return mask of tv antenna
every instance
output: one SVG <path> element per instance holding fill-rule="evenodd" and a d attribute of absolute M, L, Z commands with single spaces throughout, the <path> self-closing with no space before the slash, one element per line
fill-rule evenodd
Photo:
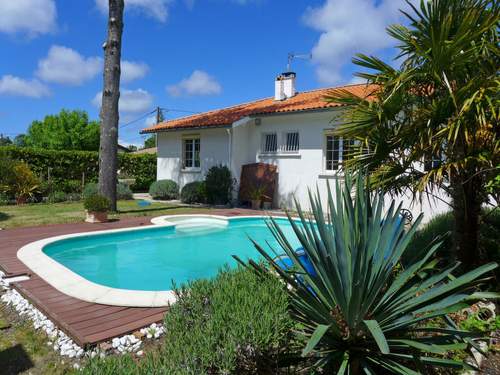
<path fill-rule="evenodd" d="M 312 54 L 298 54 L 293 52 L 289 52 L 288 55 L 287 71 L 290 72 L 291 70 L 291 65 L 294 59 L 300 59 L 307 60 L 312 59 Z"/>

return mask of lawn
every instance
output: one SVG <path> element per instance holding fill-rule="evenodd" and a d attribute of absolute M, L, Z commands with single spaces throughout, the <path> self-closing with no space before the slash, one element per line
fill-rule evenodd
<path fill-rule="evenodd" d="M 0 206 L 0 228 L 8 228 L 43 225 L 49 224 L 72 223 L 84 221 L 84 213 L 83 202 L 66 202 L 47 204 L 43 203 L 20 205 L 14 205 Z M 149 206 L 145 207 L 141 207 L 133 200 L 118 201 L 118 212 L 109 215 L 111 219 L 139 216 L 157 216 L 171 214 L 203 213 L 211 211 L 209 208 L 198 208 L 184 207 L 173 204 L 163 203 L 153 203 Z"/>

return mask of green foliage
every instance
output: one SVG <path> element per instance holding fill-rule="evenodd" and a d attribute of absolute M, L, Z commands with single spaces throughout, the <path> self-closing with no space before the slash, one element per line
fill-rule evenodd
<path fill-rule="evenodd" d="M 4 182 L 0 187 L 3 192 L 16 198 L 17 203 L 21 204 L 24 203 L 35 195 L 40 185 L 40 181 L 34 173 L 32 172 L 27 164 L 23 162 L 14 162 L 14 164 L 10 166 L 9 174 Z"/>
<path fill-rule="evenodd" d="M 442 240 L 442 245 L 436 254 L 445 263 L 453 259 L 453 246 L 452 239 L 450 234 L 453 228 L 453 212 L 448 212 L 434 217 L 417 231 L 408 245 L 408 248 L 403 259 L 404 264 L 425 254 L 426 245 L 432 241 L 437 237 L 447 233 Z M 484 263 L 493 261 L 500 264 L 500 210 L 496 209 L 483 209 L 482 220 L 479 230 L 479 245 L 477 251 L 477 257 Z M 490 283 L 498 288 L 498 280 L 500 280 L 500 269 L 496 269 L 496 279 Z"/>
<path fill-rule="evenodd" d="M 133 198 L 133 194 L 130 188 L 127 184 L 120 182 L 117 185 L 117 199 L 122 200 L 128 200 Z M 98 194 L 98 184 L 96 183 L 89 183 L 84 186 L 84 188 L 82 194 L 84 198 L 84 199 L 88 197 L 93 195 Z"/>
<path fill-rule="evenodd" d="M 145 140 L 144 144 L 144 148 L 151 148 L 156 147 L 156 135 L 151 135 L 150 137 Z"/>
<path fill-rule="evenodd" d="M 7 146 L 12 144 L 12 140 L 7 136 L 5 136 L 2 134 L 0 134 L 0 147 L 3 146 Z"/>
<path fill-rule="evenodd" d="M 68 180 L 82 181 L 83 176 L 86 182 L 97 181 L 98 175 L 98 153 L 91 151 L 58 151 L 41 149 L 25 148 L 8 146 L 0 148 L 0 159 L 6 157 L 12 159 L 26 162 L 34 173 L 41 178 L 46 180 L 50 177 L 51 182 L 56 184 Z M 121 172 L 133 177 L 136 181 L 131 189 L 146 191 L 149 187 L 151 183 L 156 177 L 156 155 L 146 154 L 134 155 L 136 154 L 119 153 L 118 158 L 119 168 Z"/>
<path fill-rule="evenodd" d="M 196 181 L 187 184 L 182 188 L 181 193 L 181 201 L 188 204 L 197 203 L 205 203 L 207 199 L 206 194 L 205 183 L 202 181 Z"/>
<path fill-rule="evenodd" d="M 396 206 L 394 200 L 385 211 L 383 194 L 369 195 L 366 183 L 359 177 L 354 185 L 348 173 L 344 182 L 337 181 L 333 192 L 328 185 L 328 204 L 324 208 L 319 193 L 310 195 L 311 216 L 307 218 L 300 207 L 296 207 L 300 220 L 299 224 L 289 216 L 289 220 L 314 270 L 310 272 L 299 258 L 276 220 L 271 220 L 269 226 L 282 249 L 293 262 L 294 267 L 285 271 L 273 260 L 274 256 L 255 243 L 256 248 L 272 266 L 271 270 L 249 261 L 261 273 L 278 273 L 288 287 L 292 317 L 302 325 L 299 335 L 307 340 L 301 355 L 315 359 L 317 366 L 329 373 L 369 374 L 388 373 L 402 374 L 425 373 L 425 366 L 446 367 L 457 370 L 472 367 L 462 362 L 440 357 L 449 351 L 463 350 L 474 344 L 475 334 L 460 330 L 446 318 L 448 314 L 458 311 L 483 298 L 498 298 L 500 294 L 476 292 L 477 286 L 484 282 L 485 275 L 498 266 L 492 262 L 463 275 L 454 277 L 451 272 L 457 268 L 458 262 L 443 269 L 436 267 L 432 257 L 441 244 L 439 237 L 428 245 L 424 255 L 402 269 L 398 265 L 421 220 L 421 215 L 408 230 L 400 216 L 401 205 Z M 442 319 L 444 328 L 426 326 L 426 322 Z"/>
<path fill-rule="evenodd" d="M 111 203 L 109 199 L 103 196 L 98 194 L 95 194 L 85 198 L 84 203 L 84 208 L 90 212 L 105 212 L 109 211 L 111 207 Z"/>
<path fill-rule="evenodd" d="M 176 290 L 178 300 L 165 316 L 165 325 L 167 329 L 162 346 L 136 363 L 127 356 L 123 356 L 92 361 L 88 367 L 83 370 L 83 374 L 108 374 L 123 373 L 146 374 L 275 374 L 280 363 L 291 346 L 289 331 L 294 326 L 287 312 L 288 304 L 287 296 L 282 283 L 275 276 L 261 278 L 253 272 L 241 268 L 234 270 L 223 270 L 213 280 L 199 280 Z"/>
<path fill-rule="evenodd" d="M 30 147 L 54 150 L 78 150 L 97 151 L 99 148 L 99 137 L 100 127 L 98 121 L 89 121 L 88 114 L 84 111 L 72 111 L 62 110 L 59 114 L 46 116 L 42 121 L 33 121 L 28 130 L 23 142 Z"/>
<path fill-rule="evenodd" d="M 495 331 L 500 330 L 500 315 L 498 315 L 494 318 L 484 319 L 481 317 L 481 313 L 475 313 L 470 315 L 464 320 L 459 323 L 459 327 L 463 330 L 470 331 L 475 331 L 479 332 L 488 333 Z"/>
<path fill-rule="evenodd" d="M 69 200 L 68 194 L 62 191 L 57 191 L 50 193 L 47 198 L 47 201 L 50 203 L 57 203 L 64 202 Z"/>
<path fill-rule="evenodd" d="M 98 184 L 96 183 L 89 183 L 84 186 L 82 193 L 83 198 L 85 199 L 93 195 L 99 194 L 98 193 Z"/>
<path fill-rule="evenodd" d="M 229 203 L 232 198 L 232 194 L 235 182 L 228 167 L 221 165 L 211 167 L 207 173 L 205 180 L 205 186 L 208 204 L 224 205 Z"/>
<path fill-rule="evenodd" d="M 172 180 L 159 180 L 152 183 L 149 189 L 149 193 L 153 199 L 168 200 L 177 199 L 179 194 L 179 188 L 176 182 Z"/>
<path fill-rule="evenodd" d="M 133 194 L 129 186 L 129 185 L 126 184 L 122 182 L 119 182 L 117 185 L 117 199 L 122 200 L 129 200 L 133 198 Z"/>

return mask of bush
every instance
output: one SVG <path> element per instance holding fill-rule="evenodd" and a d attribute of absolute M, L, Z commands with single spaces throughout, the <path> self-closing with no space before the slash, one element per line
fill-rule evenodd
<path fill-rule="evenodd" d="M 81 180 L 83 176 L 86 181 L 96 181 L 98 177 L 98 152 L 88 151 L 61 151 L 41 149 L 36 149 L 25 147 L 6 146 L 0 148 L 0 160 L 3 158 L 9 158 L 15 161 L 22 161 L 26 162 L 34 173 L 42 178 L 47 179 L 49 174 L 52 181 Z M 146 191 L 151 183 L 156 179 L 156 166 L 157 162 L 156 155 L 146 154 L 138 154 L 118 153 L 118 167 L 122 173 L 135 178 L 136 182 L 132 187 L 133 190 L 139 190 Z M 65 190 L 58 188 L 54 190 Z"/>
<path fill-rule="evenodd" d="M 482 222 L 479 228 L 479 247 L 477 253 L 480 263 L 485 263 L 489 261 L 493 261 L 500 263 L 500 210 L 483 209 L 481 217 Z M 427 244 L 439 235 L 452 232 L 454 224 L 453 213 L 448 211 L 447 213 L 437 215 L 418 230 L 408 246 L 407 256 L 404 259 L 404 263 L 421 255 L 425 248 L 424 244 Z M 453 243 L 451 235 L 447 235 L 443 241 L 443 245 L 437 253 L 438 257 L 449 263 L 454 258 Z M 496 286 L 500 278 L 500 269 L 496 269 Z M 495 285 L 495 280 L 490 284 Z"/>
<path fill-rule="evenodd" d="M 58 203 L 68 201 L 68 195 L 64 192 L 60 191 L 56 191 L 54 192 L 49 194 L 47 198 L 47 202 L 52 203 Z"/>
<path fill-rule="evenodd" d="M 181 201 L 188 204 L 195 203 L 206 203 L 206 198 L 205 183 L 202 181 L 196 181 L 187 184 L 182 188 L 181 195 Z"/>
<path fill-rule="evenodd" d="M 12 176 L 10 181 L 7 186 L 7 191 L 14 195 L 18 204 L 21 204 L 33 198 L 39 187 L 40 181 L 37 176 L 33 173 L 27 164 L 23 162 L 17 162 L 14 166 L 12 170 Z"/>
<path fill-rule="evenodd" d="M 120 181 L 117 185 L 117 199 L 122 200 L 129 200 L 133 198 L 133 194 L 128 184 L 121 182 Z"/>
<path fill-rule="evenodd" d="M 179 190 L 178 186 L 176 182 L 171 180 L 159 180 L 152 183 L 149 189 L 149 193 L 153 199 L 160 199 L 164 200 L 177 199 Z"/>
<path fill-rule="evenodd" d="M 226 166 L 220 165 L 211 167 L 207 173 L 205 180 L 205 185 L 207 200 L 210 204 L 224 205 L 229 203 L 232 198 L 232 193 L 235 182 L 228 167 Z"/>
<path fill-rule="evenodd" d="M 127 184 L 121 182 L 117 184 L 117 199 L 120 200 L 128 200 L 133 198 L 133 194 L 130 188 Z M 82 194 L 84 198 L 88 197 L 92 195 L 98 194 L 98 184 L 96 183 L 90 183 L 86 184 L 83 190 Z"/>
<path fill-rule="evenodd" d="M 178 299 L 165 316 L 165 325 L 167 329 L 162 346 L 155 352 L 150 352 L 138 364 L 125 356 L 92 361 L 83 374 L 98 373 L 171 374 L 245 374 L 277 373 L 280 362 L 291 347 L 290 334 L 293 324 L 288 314 L 288 300 L 282 283 L 275 277 L 259 277 L 253 272 L 243 268 L 232 270 L 223 270 L 213 280 L 198 280 L 176 291 Z"/>
<path fill-rule="evenodd" d="M 88 197 L 84 200 L 84 208 L 90 212 L 105 212 L 109 211 L 111 207 L 111 203 L 108 198 L 98 194 L 95 194 Z"/>
<path fill-rule="evenodd" d="M 85 199 L 91 196 L 98 194 L 98 184 L 96 183 L 89 183 L 84 186 L 82 193 L 83 198 Z"/>

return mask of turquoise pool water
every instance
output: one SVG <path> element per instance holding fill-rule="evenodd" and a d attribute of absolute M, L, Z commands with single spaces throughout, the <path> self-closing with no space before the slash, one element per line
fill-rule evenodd
<path fill-rule="evenodd" d="M 137 290 L 159 291 L 172 289 L 172 280 L 178 285 L 191 280 L 213 277 L 224 264 L 235 268 L 236 262 L 231 255 L 236 255 L 245 260 L 250 258 L 257 260 L 261 257 L 248 238 L 249 236 L 264 247 L 267 240 L 277 251 L 279 247 L 262 218 L 242 218 L 230 220 L 226 227 L 208 225 L 181 226 L 177 229 L 170 227 L 153 227 L 149 229 L 94 235 L 65 239 L 46 245 L 43 249 L 44 253 L 79 275 L 95 283 L 114 288 Z M 293 245 L 300 246 L 287 219 L 277 219 Z"/>

